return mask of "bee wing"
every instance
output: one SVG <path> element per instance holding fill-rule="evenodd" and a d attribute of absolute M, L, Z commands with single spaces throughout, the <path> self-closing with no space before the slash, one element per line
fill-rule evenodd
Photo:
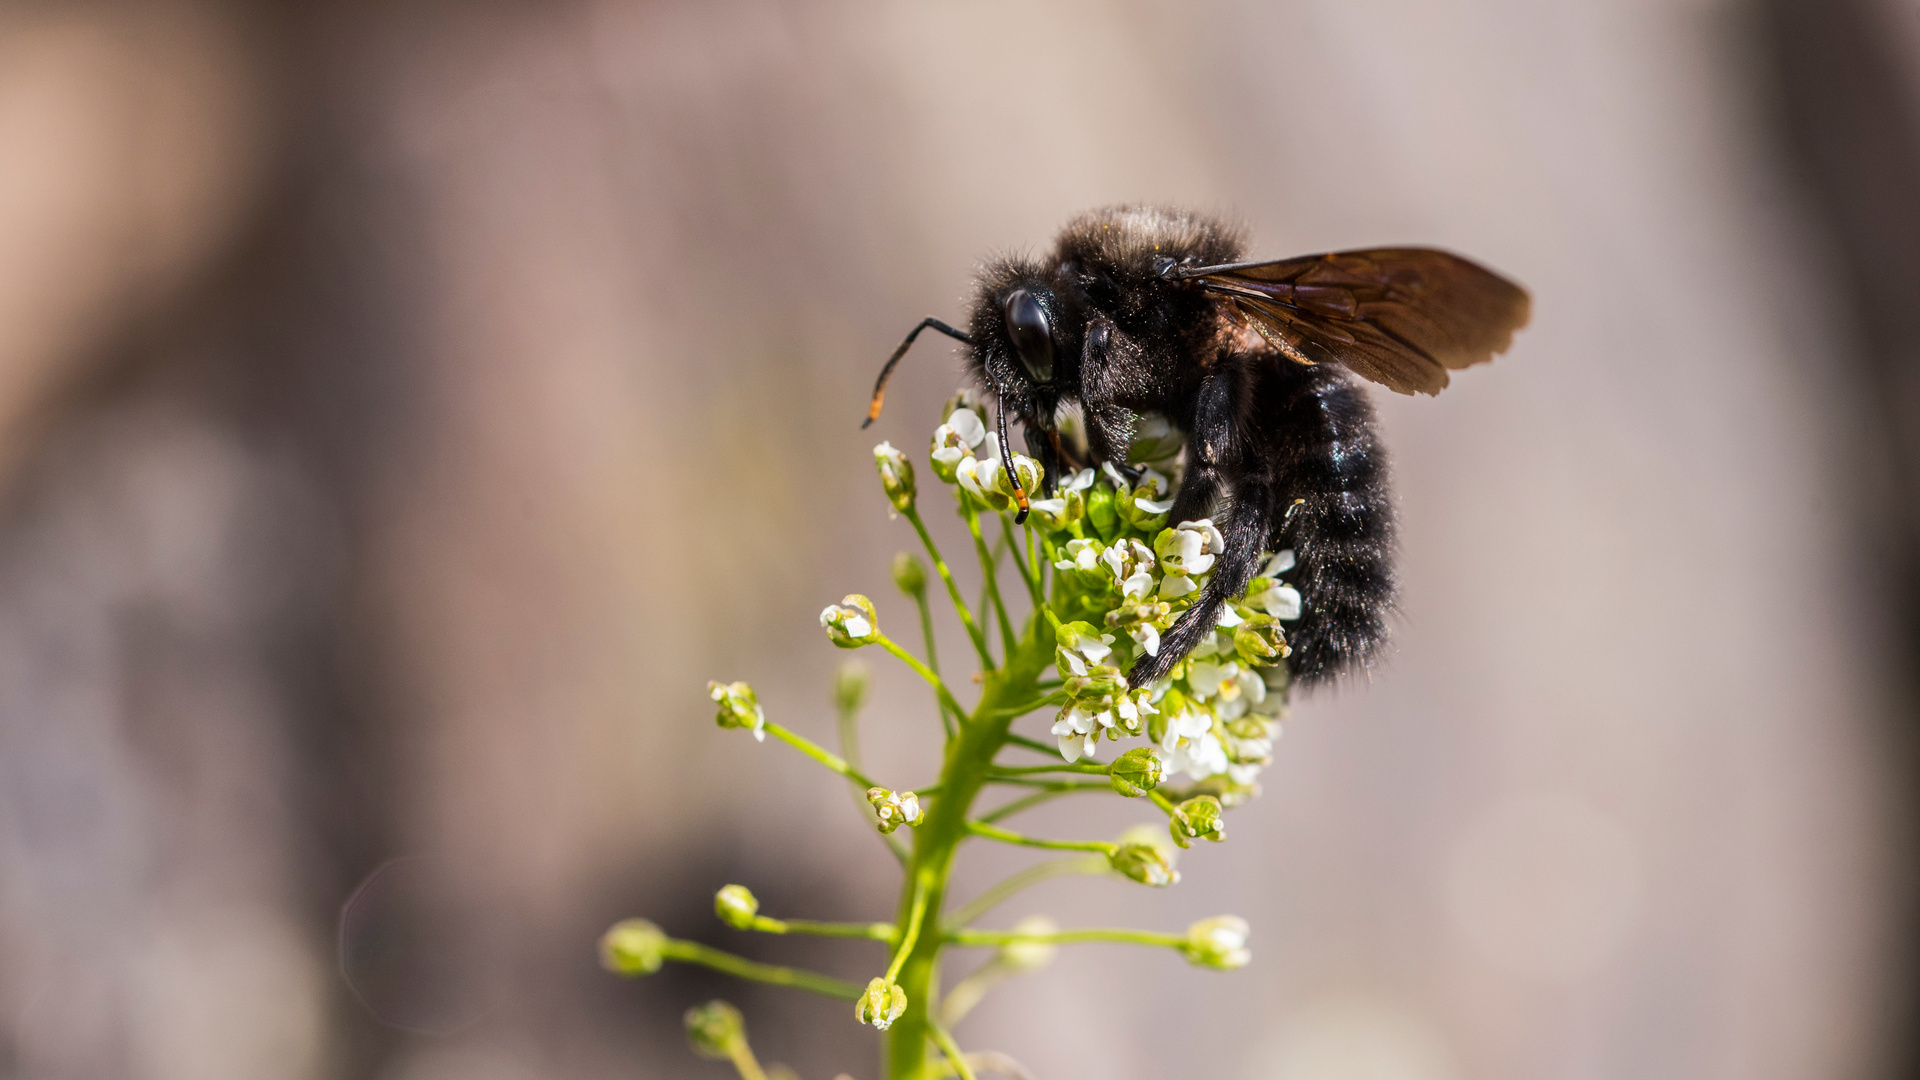
<path fill-rule="evenodd" d="M 1174 277 L 1195 281 L 1204 289 L 1231 297 L 1242 316 L 1293 360 L 1305 363 L 1334 362 L 1397 392 L 1436 394 L 1449 383 L 1448 371 L 1484 362 L 1509 348 L 1513 333 L 1528 323 L 1531 299 L 1520 286 L 1462 257 L 1431 248 L 1394 248 L 1337 252 L 1270 262 L 1239 264 L 1175 271 Z"/>

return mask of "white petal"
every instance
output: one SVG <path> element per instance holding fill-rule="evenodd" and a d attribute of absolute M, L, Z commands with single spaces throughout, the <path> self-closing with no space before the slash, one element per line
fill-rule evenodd
<path fill-rule="evenodd" d="M 872 632 L 872 626 L 863 615 L 854 615 L 847 618 L 842 626 L 849 637 L 858 638 L 869 636 Z"/>
<path fill-rule="evenodd" d="M 1198 575 L 1207 573 L 1215 562 L 1215 556 L 1210 554 L 1201 554 L 1191 559 L 1186 561 L 1185 570 L 1192 575 Z"/>
<path fill-rule="evenodd" d="M 1136 600 L 1143 599 L 1153 590 L 1153 578 L 1144 569 L 1137 571 L 1122 583 L 1122 593 L 1124 598 Z"/>
<path fill-rule="evenodd" d="M 1302 612 L 1302 600 L 1298 591 L 1290 586 L 1281 586 L 1268 591 L 1264 598 L 1264 605 L 1267 612 L 1277 619 L 1286 620 L 1298 619 Z"/>
<path fill-rule="evenodd" d="M 1197 587 L 1190 578 L 1182 575 L 1171 575 L 1162 580 L 1158 593 L 1161 598 L 1170 600 L 1183 597 L 1195 591 Z"/>
<path fill-rule="evenodd" d="M 1223 605 L 1216 626 L 1229 628 L 1240 625 L 1244 622 L 1244 618 L 1240 616 L 1232 605 Z"/>
<path fill-rule="evenodd" d="M 1074 651 L 1070 649 L 1061 649 L 1060 655 L 1074 675 L 1083 676 L 1087 675 L 1087 668 L 1080 656 Z"/>
<path fill-rule="evenodd" d="M 1111 461 L 1102 462 L 1101 469 L 1117 489 L 1128 490 L 1131 486 L 1126 481 L 1124 477 L 1115 467 Z"/>
<path fill-rule="evenodd" d="M 1084 491 L 1093 485 L 1096 475 L 1093 469 L 1089 468 L 1081 470 L 1068 479 L 1063 486 L 1067 491 Z"/>
<path fill-rule="evenodd" d="M 1061 756 L 1066 762 L 1071 763 L 1077 762 L 1082 755 L 1081 750 L 1084 741 L 1083 737 L 1075 734 L 1059 736 L 1058 743 Z"/>
<path fill-rule="evenodd" d="M 979 416 L 969 409 L 963 408 L 956 410 L 948 419 L 947 424 L 969 447 L 976 447 L 986 440 L 987 434 L 986 428 Z"/>
<path fill-rule="evenodd" d="M 1154 515 L 1164 514 L 1170 511 L 1174 501 L 1170 499 L 1162 501 L 1152 501 L 1144 497 L 1136 497 L 1134 501 L 1137 508 L 1146 513 Z"/>
<path fill-rule="evenodd" d="M 1295 552 L 1291 549 L 1286 549 L 1273 556 L 1262 570 L 1259 576 L 1277 578 L 1295 565 Z"/>
<path fill-rule="evenodd" d="M 1080 654 L 1090 662 L 1096 664 L 1101 663 L 1112 651 L 1107 643 L 1090 639 L 1080 643 L 1077 648 Z"/>

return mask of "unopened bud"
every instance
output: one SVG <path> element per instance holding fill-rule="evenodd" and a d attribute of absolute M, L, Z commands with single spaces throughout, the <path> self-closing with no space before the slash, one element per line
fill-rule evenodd
<path fill-rule="evenodd" d="M 757 741 L 764 741 L 764 711 L 757 701 L 757 697 L 750 685 L 742 681 L 725 684 L 711 680 L 708 685 L 710 697 L 718 706 L 716 721 L 722 729 L 739 728 L 750 730 Z"/>
<path fill-rule="evenodd" d="M 599 944 L 601 964 L 606 969 L 622 975 L 649 975 L 659 970 L 663 963 L 667 937 L 658 926 L 644 919 L 635 918 L 618 922 L 604 934 Z"/>
<path fill-rule="evenodd" d="M 717 891 L 715 898 L 715 910 L 719 919 L 735 929 L 746 930 L 751 929 L 759 909 L 757 898 L 744 885 L 730 884 Z"/>
<path fill-rule="evenodd" d="M 1191 847 L 1191 839 L 1205 839 L 1215 842 L 1224 841 L 1223 811 L 1219 799 L 1211 795 L 1200 795 L 1178 804 L 1170 818 L 1170 833 L 1181 848 Z"/>
<path fill-rule="evenodd" d="M 856 659 L 849 659 L 836 669 L 834 684 L 834 699 L 837 711 L 842 715 L 852 715 L 857 713 L 865 706 L 871 682 L 871 672 L 866 664 Z"/>
<path fill-rule="evenodd" d="M 911 791 L 898 793 L 884 788 L 875 787 L 869 789 L 866 796 L 877 814 L 879 831 L 884 834 L 891 833 L 902 825 L 917 826 L 925 818 L 917 796 Z"/>
<path fill-rule="evenodd" d="M 830 605 L 821 612 L 820 621 L 833 644 L 842 648 L 858 648 L 871 643 L 877 638 L 877 617 L 870 601 L 864 595 L 850 594 L 839 604 Z"/>
<path fill-rule="evenodd" d="M 1222 970 L 1230 970 L 1245 966 L 1252 958 L 1247 943 L 1250 933 L 1249 923 L 1239 917 L 1227 915 L 1202 920 L 1191 925 L 1182 951 L 1193 965 Z"/>
<path fill-rule="evenodd" d="M 1025 972 L 1039 969 L 1050 963 L 1059 949 L 1051 942 L 1017 941 L 1000 946 L 997 959 L 1004 967 L 1014 971 Z M 1042 914 L 1021 919 L 1013 928 L 1013 932 L 1020 935 L 1041 936 L 1055 934 L 1059 928 L 1051 919 Z"/>
<path fill-rule="evenodd" d="M 685 1029 L 690 1047 L 701 1057 L 724 1060 L 733 1058 L 745 1040 L 744 1020 L 740 1012 L 727 1002 L 716 1000 L 689 1010 L 684 1017 Z"/>
<path fill-rule="evenodd" d="M 927 582 L 926 566 L 915 556 L 907 552 L 901 552 L 896 555 L 892 563 L 891 570 L 894 583 L 903 593 L 916 598 L 924 595 Z"/>
<path fill-rule="evenodd" d="M 856 1004 L 856 1018 L 858 1022 L 871 1025 L 880 1030 L 885 1030 L 905 1012 L 908 1004 L 907 996 L 902 988 L 880 976 L 873 979 Z"/>
<path fill-rule="evenodd" d="M 1120 843 L 1108 857 L 1112 869 L 1137 882 L 1155 887 L 1166 887 L 1178 882 L 1179 874 L 1173 867 L 1167 853 L 1154 843 L 1133 840 Z"/>
<path fill-rule="evenodd" d="M 915 483 L 912 465 L 904 454 L 894 448 L 886 441 L 874 448 L 875 461 L 884 490 L 893 509 L 897 511 L 905 511 L 913 506 L 915 499 Z"/>
<path fill-rule="evenodd" d="M 1142 797 L 1159 785 L 1164 776 L 1164 762 L 1158 751 L 1152 747 L 1135 747 L 1121 755 L 1108 770 L 1112 789 L 1124 797 Z"/>

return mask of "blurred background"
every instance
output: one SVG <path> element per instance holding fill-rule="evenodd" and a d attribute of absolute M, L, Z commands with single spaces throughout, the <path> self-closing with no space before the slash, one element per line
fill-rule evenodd
<path fill-rule="evenodd" d="M 843 1007 L 675 970 L 629 984 L 597 970 L 594 939 L 615 918 L 644 913 L 678 934 L 866 979 L 872 947 L 740 940 L 711 919 L 711 891 L 738 880 L 779 914 L 886 918 L 896 875 L 839 788 L 784 749 L 714 730 L 704 680 L 749 678 L 783 724 L 826 738 L 833 652 L 813 622 L 819 606 L 857 588 L 907 619 L 884 568 L 912 533 L 887 517 L 866 451 L 878 437 L 920 448 L 959 372 L 947 343 L 922 343 L 873 432 L 856 426 L 877 363 L 921 316 L 960 317 L 972 267 L 990 252 L 1042 246 L 1072 212 L 1115 201 L 1165 201 L 1236 215 L 1263 256 L 1402 242 L 1456 247 L 1528 284 L 1536 317 L 1510 354 L 1433 400 L 1378 400 L 1399 471 L 1406 588 L 1396 657 L 1373 681 L 1299 702 L 1259 801 L 1235 813 L 1231 843 L 1188 854 L 1178 889 L 1056 881 L 996 915 L 1175 927 L 1224 911 L 1254 922 L 1255 965 L 1222 977 L 1164 955 L 1085 947 L 987 1002 L 959 1033 L 1046 1078 L 1202 1075 L 1267 1080 L 1910 1077 L 1920 1074 L 1913 863 L 1920 574 L 1920 6 L 1909 0 L 1347 0 L 1006 3 L 15 0 L 0 5 L 0 1076 L 25 1078 L 495 1080 L 730 1075 L 684 1050 L 679 1012 L 719 993 L 745 1007 L 761 1053 L 814 1078 L 876 1076 L 875 1039 Z M 874 772 L 931 772 L 933 714 L 909 675 L 881 669 L 869 725 Z M 1138 813 L 1111 799 L 1066 809 L 1035 829 L 1105 836 Z M 974 884 L 1024 860 L 999 851 L 967 856 Z"/>

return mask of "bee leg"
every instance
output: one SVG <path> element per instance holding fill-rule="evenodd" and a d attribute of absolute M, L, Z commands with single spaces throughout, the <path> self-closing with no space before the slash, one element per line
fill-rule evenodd
<path fill-rule="evenodd" d="M 1162 636 L 1156 655 L 1140 657 L 1127 676 L 1130 686 L 1147 686 L 1161 678 L 1216 627 L 1224 604 L 1243 593 L 1257 569 L 1276 518 L 1278 497 L 1273 486 L 1249 483 L 1238 487 L 1223 523 L 1220 527 L 1224 549 L 1213 565 L 1211 577 L 1198 599 Z"/>
<path fill-rule="evenodd" d="M 1188 462 L 1182 485 L 1168 520 L 1173 524 L 1200 519 L 1210 514 L 1221 487 L 1221 471 L 1230 459 L 1235 440 L 1233 425 L 1235 412 L 1232 394 L 1233 375 L 1224 370 L 1210 375 L 1204 381 L 1197 400 L 1193 428 L 1187 441 Z"/>
<path fill-rule="evenodd" d="M 1035 422 L 1027 421 L 1023 423 L 1023 435 L 1029 454 L 1041 464 L 1043 471 L 1042 486 L 1043 493 L 1050 497 L 1055 493 L 1058 478 L 1061 474 L 1061 463 L 1058 456 L 1058 444 L 1057 433 L 1049 432 Z"/>

